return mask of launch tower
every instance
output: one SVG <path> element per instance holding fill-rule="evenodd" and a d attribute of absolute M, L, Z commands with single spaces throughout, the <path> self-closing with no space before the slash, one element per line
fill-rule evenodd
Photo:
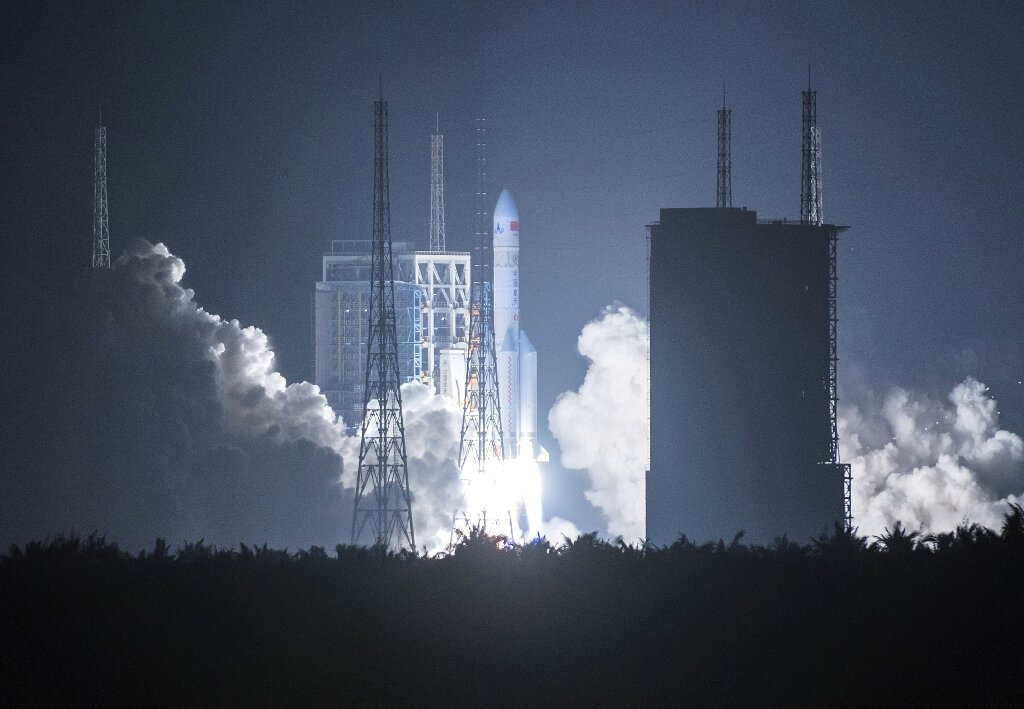
<path fill-rule="evenodd" d="M 392 547 L 415 547 L 401 396 L 395 309 L 394 272 L 391 237 L 388 168 L 388 103 L 381 98 L 375 102 L 374 201 L 372 256 L 363 416 L 352 529 L 352 542 L 357 543 L 368 526 L 372 543 Z"/>
<path fill-rule="evenodd" d="M 493 315 L 491 259 L 491 236 L 487 218 L 486 133 L 485 118 L 477 120 L 477 182 L 476 199 L 477 225 L 472 257 L 472 275 L 469 343 L 460 444 L 459 461 L 470 502 L 480 497 L 474 495 L 474 489 L 494 483 L 491 478 L 500 474 L 504 464 L 504 445 L 498 389 L 496 348 Z M 482 510 L 470 509 L 456 511 L 453 529 L 465 531 L 468 527 L 493 525 L 491 533 L 503 533 L 506 526 L 512 532 L 510 510 Z"/>

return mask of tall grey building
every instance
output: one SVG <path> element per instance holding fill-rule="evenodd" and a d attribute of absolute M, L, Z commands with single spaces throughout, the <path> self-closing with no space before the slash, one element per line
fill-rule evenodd
<path fill-rule="evenodd" d="M 651 340 L 651 464 L 646 487 L 647 538 L 667 545 L 683 533 L 696 540 L 729 539 L 744 530 L 748 541 L 767 543 L 777 534 L 802 542 L 844 520 L 844 469 L 837 461 L 835 430 L 835 243 L 842 226 L 758 220 L 756 212 L 735 208 L 661 209 L 659 221 L 651 225 L 650 302 Z"/>

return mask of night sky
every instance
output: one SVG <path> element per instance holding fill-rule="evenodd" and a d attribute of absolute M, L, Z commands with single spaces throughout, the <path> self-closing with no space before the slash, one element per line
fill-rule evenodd
<path fill-rule="evenodd" d="M 511 189 L 522 220 L 522 322 L 539 352 L 539 401 L 541 442 L 559 457 L 545 417 L 559 393 L 579 387 L 588 364 L 575 350 L 581 328 L 615 302 L 646 312 L 645 227 L 663 207 L 711 206 L 715 187 L 715 115 L 724 91 L 733 114 L 733 201 L 766 217 L 799 216 L 800 98 L 810 64 L 822 134 L 825 221 L 848 226 L 839 254 L 840 392 L 850 400 L 899 384 L 941 397 L 967 374 L 990 385 L 1007 429 L 1024 433 L 1024 358 L 1020 289 L 1024 180 L 1024 6 L 1012 3 L 483 3 L 342 3 L 7 4 L 2 12 L 0 50 L 2 304 L 6 383 L 26 372 L 20 360 L 34 358 L 16 331 L 40 303 L 55 303 L 86 271 L 91 247 L 93 131 L 100 103 L 108 133 L 110 232 L 115 259 L 131 237 L 163 242 L 189 267 L 184 283 L 208 311 L 262 328 L 272 339 L 279 369 L 289 381 L 312 378 L 312 287 L 331 239 L 369 239 L 372 201 L 372 108 L 380 76 L 390 107 L 392 237 L 427 244 L 429 211 L 429 137 L 438 113 L 446 150 L 445 198 L 448 248 L 469 250 L 474 221 L 474 117 L 488 118 L 490 193 Z M 583 476 L 551 467 L 545 512 L 573 518 L 583 529 L 600 528 L 601 516 L 582 499 Z M 0 464 L 0 496 L 15 477 L 27 471 Z M 3 438 L 25 437 L 50 435 L 14 427 Z M 4 421 L 22 418 L 7 404 Z M 74 379 L 75 361 L 59 376 Z"/>

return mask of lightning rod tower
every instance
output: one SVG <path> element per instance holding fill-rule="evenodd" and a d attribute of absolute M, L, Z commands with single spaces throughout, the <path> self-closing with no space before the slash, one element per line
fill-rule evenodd
<path fill-rule="evenodd" d="M 429 251 L 445 251 L 445 225 L 443 175 L 444 154 L 443 136 L 439 132 L 439 121 L 436 116 L 435 134 L 431 134 L 431 185 L 430 208 L 430 228 Z"/>
<path fill-rule="evenodd" d="M 731 161 L 731 110 L 726 108 L 724 90 L 723 88 L 723 106 L 717 113 L 717 138 L 718 148 L 717 171 L 717 198 L 716 207 L 721 208 L 732 208 Z"/>
<path fill-rule="evenodd" d="M 809 67 L 808 72 L 808 89 L 802 93 L 803 103 L 802 130 L 802 144 L 801 223 L 819 226 L 823 223 L 822 207 L 820 154 L 821 148 L 820 132 L 817 123 L 816 100 L 816 91 L 811 89 Z"/>
<path fill-rule="evenodd" d="M 415 549 L 398 361 L 391 232 L 388 166 L 388 105 L 382 95 L 374 104 L 374 191 L 372 251 L 367 350 L 363 415 L 351 541 L 356 544 L 368 527 L 373 544 L 394 548 L 406 546 Z"/>
<path fill-rule="evenodd" d="M 106 168 L 106 129 L 102 124 L 102 113 L 100 110 L 99 123 L 94 132 L 94 203 L 92 265 L 93 269 L 110 268 L 109 216 L 108 211 Z"/>
<path fill-rule="evenodd" d="M 472 258 L 472 271 L 469 348 L 467 354 L 467 370 L 463 417 L 460 440 L 459 463 L 467 489 L 476 482 L 484 483 L 489 466 L 493 474 L 504 462 L 504 451 L 499 399 L 493 314 L 490 231 L 489 227 L 486 182 L 486 120 L 480 117 L 477 121 L 477 140 L 476 147 L 477 169 L 476 208 L 477 225 Z M 454 527 L 461 523 L 468 527 L 478 523 L 486 527 L 487 520 L 471 520 L 464 512 L 461 519 L 457 510 Z M 499 517 L 496 521 L 505 521 Z"/>
<path fill-rule="evenodd" d="M 828 391 L 830 423 L 830 457 L 824 464 L 832 466 L 843 476 L 843 521 L 847 529 L 852 529 L 853 523 L 852 506 L 852 473 L 850 464 L 840 462 L 837 418 L 838 414 L 838 359 L 837 336 L 838 321 L 837 300 L 837 251 L 838 237 L 841 227 L 828 228 L 828 282 L 827 304 L 828 312 L 828 373 L 825 385 Z M 803 92 L 801 223 L 820 227 L 823 223 L 822 201 L 821 146 L 821 134 L 817 124 L 816 91 L 811 89 L 809 67 L 808 72 L 808 90 Z"/>

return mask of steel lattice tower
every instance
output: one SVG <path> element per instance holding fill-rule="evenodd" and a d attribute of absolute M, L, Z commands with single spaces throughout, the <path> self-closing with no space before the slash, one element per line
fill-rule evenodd
<path fill-rule="evenodd" d="M 429 251 L 445 251 L 445 225 L 444 202 L 443 173 L 444 168 L 443 145 L 443 135 L 439 134 L 439 124 L 436 117 L 436 132 L 431 137 L 431 186 L 430 209 L 430 228 Z"/>
<path fill-rule="evenodd" d="M 396 327 L 388 171 L 388 103 L 381 98 L 375 102 L 374 188 L 373 236 L 364 406 L 351 542 L 357 543 L 368 525 L 373 543 L 390 547 L 415 546 L 402 408 Z"/>
<path fill-rule="evenodd" d="M 716 207 L 721 208 L 732 208 L 731 163 L 731 110 L 726 108 L 723 91 L 723 108 L 717 112 L 717 138 L 718 148 L 717 171 L 717 198 Z"/>
<path fill-rule="evenodd" d="M 828 318 L 828 379 L 825 383 L 828 392 L 830 415 L 830 456 L 826 464 L 835 466 L 843 475 L 843 488 L 844 524 L 849 529 L 853 525 L 852 504 L 852 476 L 850 464 L 840 463 L 837 417 L 838 413 L 838 361 L 837 338 L 838 319 L 837 310 L 837 245 L 840 228 L 831 228 L 828 233 L 828 291 L 827 296 Z M 801 223 L 820 227 L 823 223 L 821 157 L 821 134 L 817 125 L 816 92 L 811 89 L 809 69 L 808 76 L 808 90 L 803 92 Z"/>
<path fill-rule="evenodd" d="M 816 92 L 810 89 L 810 72 L 808 72 L 808 90 L 803 92 L 802 143 L 802 161 L 801 206 L 800 210 L 801 222 L 805 224 L 818 225 L 823 224 L 821 186 L 820 141 L 820 132 L 817 124 L 816 101 Z"/>
<path fill-rule="evenodd" d="M 100 113 L 99 124 L 94 131 L 94 209 L 92 259 L 92 268 L 111 268 L 110 257 L 109 226 L 106 169 L 106 129 L 102 124 L 102 113 Z"/>
<path fill-rule="evenodd" d="M 490 233 L 487 208 L 485 119 L 477 120 L 477 180 L 476 203 L 477 219 L 476 242 L 473 248 L 469 347 L 467 355 L 466 391 L 460 442 L 459 462 L 466 483 L 472 486 L 474 479 L 481 479 L 489 466 L 500 467 L 504 459 L 503 433 L 501 423 L 493 316 Z M 463 522 L 471 524 L 476 522 L 467 518 Z"/>

